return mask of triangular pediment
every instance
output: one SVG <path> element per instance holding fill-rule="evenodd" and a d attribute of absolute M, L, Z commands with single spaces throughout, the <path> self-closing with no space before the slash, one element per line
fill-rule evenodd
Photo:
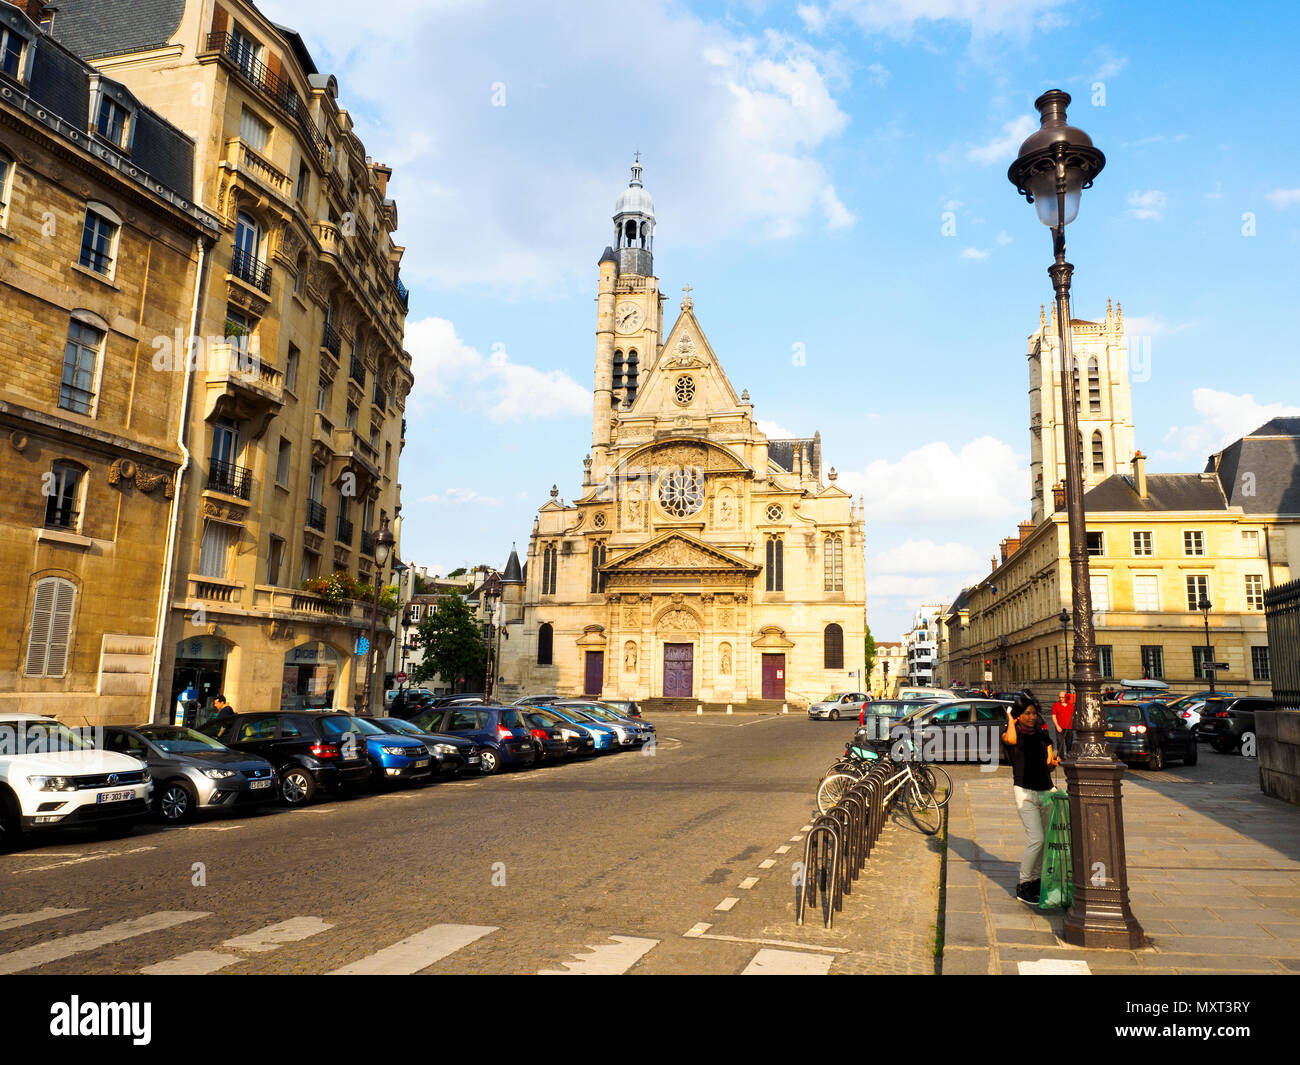
<path fill-rule="evenodd" d="M 761 567 L 695 538 L 681 533 L 665 533 L 646 544 L 634 549 L 607 563 L 602 569 L 607 574 L 654 571 L 663 572 L 732 572 L 755 574 Z"/>
<path fill-rule="evenodd" d="M 683 310 L 665 338 L 653 366 L 643 370 L 641 387 L 628 415 L 638 417 L 650 414 L 662 417 L 737 414 L 748 416 L 749 410 L 738 397 L 691 308 Z"/>

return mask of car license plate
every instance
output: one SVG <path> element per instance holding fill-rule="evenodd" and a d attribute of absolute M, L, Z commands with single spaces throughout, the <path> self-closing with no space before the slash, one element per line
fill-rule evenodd
<path fill-rule="evenodd" d="M 1108 738 L 1121 738 L 1124 734 L 1120 731 L 1106 731 L 1105 736 Z"/>
<path fill-rule="evenodd" d="M 134 796 L 134 792 L 130 790 L 119 791 L 99 793 L 97 797 L 97 803 L 107 803 L 131 800 Z"/>
<path fill-rule="evenodd" d="M 415 761 L 414 766 L 417 768 L 427 767 L 429 764 L 429 760 L 428 758 Z"/>
<path fill-rule="evenodd" d="M 250 781 L 249 788 L 254 789 L 268 788 L 272 786 L 273 781 L 269 778 L 267 779 Z"/>
<path fill-rule="evenodd" d="M 480 760 L 478 756 L 472 756 L 467 759 L 467 764 L 472 765 L 478 765 Z"/>

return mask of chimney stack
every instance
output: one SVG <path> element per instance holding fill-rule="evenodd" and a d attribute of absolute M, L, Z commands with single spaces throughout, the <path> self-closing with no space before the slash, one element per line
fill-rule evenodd
<path fill-rule="evenodd" d="M 1136 489 L 1139 497 L 1143 499 L 1147 498 L 1147 483 L 1145 469 L 1145 457 L 1139 449 L 1134 455 L 1132 462 Z"/>

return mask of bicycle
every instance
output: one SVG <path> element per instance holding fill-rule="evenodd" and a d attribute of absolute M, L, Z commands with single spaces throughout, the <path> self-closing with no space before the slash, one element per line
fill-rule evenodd
<path fill-rule="evenodd" d="M 881 752 L 860 747 L 850 745 L 846 750 L 845 756 L 831 765 L 823 779 L 834 773 L 847 773 L 861 779 L 881 757 Z M 947 806 L 952 794 L 952 781 L 946 770 L 926 762 L 918 756 L 911 761 L 916 767 L 915 774 L 930 787 L 938 805 L 942 808 Z M 915 745 L 908 739 L 910 754 L 917 755 Z M 872 746 L 878 746 L 883 741 L 874 741 Z"/>
<path fill-rule="evenodd" d="M 903 762 L 900 770 L 885 783 L 886 788 L 896 784 L 905 789 L 904 802 L 910 817 L 920 830 L 929 836 L 937 833 L 942 823 L 943 807 L 936 799 L 934 788 L 923 779 L 910 762 Z M 825 814 L 842 799 L 845 793 L 861 779 L 861 775 L 854 772 L 833 772 L 824 778 L 818 788 L 817 799 L 820 812 Z M 894 787 L 891 794 L 899 789 Z"/>

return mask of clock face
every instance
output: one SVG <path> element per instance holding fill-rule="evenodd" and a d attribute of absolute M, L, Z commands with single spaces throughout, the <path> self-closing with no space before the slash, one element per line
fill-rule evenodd
<path fill-rule="evenodd" d="M 635 332 L 642 325 L 644 318 L 644 312 L 639 304 L 632 302 L 623 302 L 616 307 L 615 314 L 615 326 L 618 333 L 625 334 Z"/>

